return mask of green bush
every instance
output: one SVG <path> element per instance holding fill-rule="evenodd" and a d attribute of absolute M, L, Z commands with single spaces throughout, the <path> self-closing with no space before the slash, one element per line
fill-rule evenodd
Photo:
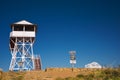
<path fill-rule="evenodd" d="M 23 80 L 23 76 L 19 75 L 19 76 L 11 78 L 11 80 Z"/>
<path fill-rule="evenodd" d="M 66 78 L 64 79 L 66 80 L 73 80 L 73 77 L 68 77 Z"/>
<path fill-rule="evenodd" d="M 84 78 L 84 75 L 80 74 L 75 77 L 81 78 Z"/>
<path fill-rule="evenodd" d="M 86 80 L 93 80 L 94 79 L 94 75 L 92 74 L 88 74 L 90 75 L 87 75 L 83 78 Z"/>
<path fill-rule="evenodd" d="M 64 80 L 64 79 L 59 77 L 57 78 L 55 79 L 57 80 Z"/>
<path fill-rule="evenodd" d="M 120 77 L 120 72 L 119 72 L 115 70 L 112 71 L 112 76 L 116 77 Z"/>
<path fill-rule="evenodd" d="M 18 75 L 17 80 L 23 80 L 23 76 L 19 76 Z"/>

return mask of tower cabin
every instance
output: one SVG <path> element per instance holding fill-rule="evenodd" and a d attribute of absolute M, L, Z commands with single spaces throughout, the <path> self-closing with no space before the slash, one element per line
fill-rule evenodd
<path fill-rule="evenodd" d="M 33 43 L 34 41 L 34 40 L 36 33 L 36 29 L 37 25 L 31 23 L 25 20 L 23 20 L 12 24 L 11 27 L 12 31 L 10 33 L 10 48 L 11 50 L 14 49 L 15 45 L 15 42 L 19 42 L 17 43 L 22 42 L 28 42 Z"/>
<path fill-rule="evenodd" d="M 34 63 L 35 70 L 41 70 L 41 61 L 40 56 L 35 56 Z"/>

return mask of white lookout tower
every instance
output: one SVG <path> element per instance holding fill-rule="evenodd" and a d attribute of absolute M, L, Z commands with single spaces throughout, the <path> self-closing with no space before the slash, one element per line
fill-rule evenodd
<path fill-rule="evenodd" d="M 33 46 L 35 38 L 36 32 L 36 27 L 37 27 L 36 25 L 31 23 L 24 20 L 22 20 L 22 21 L 14 23 L 11 26 L 12 32 L 10 32 L 10 48 L 12 57 L 9 69 L 11 71 L 22 71 L 33 70 L 35 67 L 34 61 Z"/>

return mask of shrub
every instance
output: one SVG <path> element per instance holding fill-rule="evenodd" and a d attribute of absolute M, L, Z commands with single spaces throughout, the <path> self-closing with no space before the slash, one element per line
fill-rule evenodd
<path fill-rule="evenodd" d="M 55 79 L 57 80 L 64 80 L 64 79 L 59 77 L 57 78 Z"/>
<path fill-rule="evenodd" d="M 84 75 L 80 74 L 75 77 L 81 78 L 84 78 Z"/>
<path fill-rule="evenodd" d="M 22 77 L 21 75 L 17 77 L 17 80 L 23 80 L 23 75 Z"/>
<path fill-rule="evenodd" d="M 23 76 L 19 75 L 19 76 L 11 78 L 11 80 L 23 80 Z"/>
<path fill-rule="evenodd" d="M 69 77 L 65 78 L 65 80 L 73 80 L 73 78 L 72 77 Z"/>
<path fill-rule="evenodd" d="M 120 72 L 119 72 L 115 70 L 112 71 L 112 76 L 116 77 L 120 77 Z"/>
<path fill-rule="evenodd" d="M 90 74 L 88 75 L 87 75 L 83 78 L 86 80 L 93 80 L 94 78 L 94 74 Z"/>

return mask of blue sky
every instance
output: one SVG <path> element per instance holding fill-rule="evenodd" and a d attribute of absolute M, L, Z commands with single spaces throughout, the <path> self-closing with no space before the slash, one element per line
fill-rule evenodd
<path fill-rule="evenodd" d="M 116 65 L 120 64 L 120 11 L 120 4 L 119 6 L 120 1 L 118 0 L 2 0 L 4 1 L 0 1 L 0 33 L 0 68 L 1 68 L 5 71 L 7 71 L 9 67 L 11 56 L 9 48 L 9 34 L 11 30 L 10 28 L 10 24 L 17 22 L 21 20 L 26 20 L 33 23 L 37 24 L 38 26 L 37 34 L 36 39 L 34 46 L 34 54 L 40 54 L 42 61 L 42 68 L 44 69 L 48 67 L 70 67 L 69 60 L 69 56 L 68 52 L 71 50 L 75 50 L 76 52 L 77 62 L 76 67 L 84 67 L 84 65 L 89 63 L 95 61 L 101 64 L 102 65 Z"/>

